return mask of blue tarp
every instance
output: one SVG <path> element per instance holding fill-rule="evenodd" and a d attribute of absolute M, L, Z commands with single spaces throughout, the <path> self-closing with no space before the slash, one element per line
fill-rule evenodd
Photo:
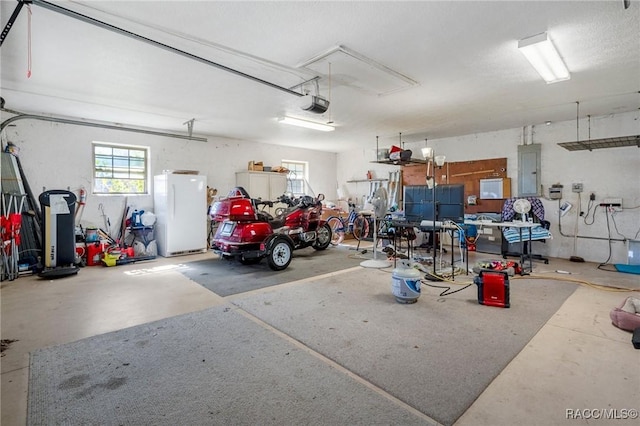
<path fill-rule="evenodd" d="M 635 274 L 640 274 L 640 265 L 615 264 L 614 266 L 618 272 L 628 273 Z"/>

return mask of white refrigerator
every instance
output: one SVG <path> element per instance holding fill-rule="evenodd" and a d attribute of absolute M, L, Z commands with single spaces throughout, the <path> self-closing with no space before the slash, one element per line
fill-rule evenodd
<path fill-rule="evenodd" d="M 190 174 L 178 174 L 167 173 L 154 176 L 154 211 L 156 218 L 155 236 L 158 248 L 158 252 L 161 256 L 166 257 L 203 252 L 207 250 L 207 181 L 206 176 Z"/>

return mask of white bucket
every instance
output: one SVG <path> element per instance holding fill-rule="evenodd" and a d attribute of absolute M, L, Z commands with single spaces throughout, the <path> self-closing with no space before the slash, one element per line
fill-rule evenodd
<path fill-rule="evenodd" d="M 392 275 L 392 292 L 395 297 L 397 302 L 406 304 L 415 303 L 420 296 L 421 272 L 413 268 L 400 267 L 393 270 Z"/>

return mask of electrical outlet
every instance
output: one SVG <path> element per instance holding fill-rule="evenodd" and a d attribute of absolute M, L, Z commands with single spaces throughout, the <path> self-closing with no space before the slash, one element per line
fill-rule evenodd
<path fill-rule="evenodd" d="M 610 208 L 614 211 L 622 211 L 622 198 L 612 197 L 608 197 L 610 198 L 605 198 L 598 204 L 601 206 Z"/>
<path fill-rule="evenodd" d="M 583 190 L 583 184 L 581 183 L 572 183 L 572 192 L 577 193 L 581 193 Z"/>

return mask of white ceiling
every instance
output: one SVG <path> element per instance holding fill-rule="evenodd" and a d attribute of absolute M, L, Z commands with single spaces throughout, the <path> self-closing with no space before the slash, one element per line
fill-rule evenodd
<path fill-rule="evenodd" d="M 8 109 L 186 133 L 186 121 L 195 118 L 194 135 L 217 136 L 337 152 L 374 145 L 378 135 L 382 147 L 397 141 L 401 131 L 403 141 L 410 142 L 574 119 L 578 100 L 582 118 L 636 110 L 640 105 L 640 2 L 634 0 L 626 11 L 622 1 L 501 1 L 323 2 L 117 1 L 58 2 L 54 3 L 282 87 L 290 87 L 319 75 L 319 93 L 331 101 L 330 109 L 322 115 L 301 110 L 300 97 L 32 4 L 31 9 L 31 77 L 27 79 L 28 49 L 28 12 L 25 6 L 1 48 L 1 90 Z M 344 46 L 414 81 L 395 91 L 384 85 L 382 96 L 369 88 L 367 66 L 351 75 L 340 58 L 316 62 L 311 71 L 297 66 L 338 46 Z M 571 80 L 546 85 L 517 49 L 517 40 L 547 31 L 571 72 Z M 285 114 L 335 124 L 337 130 L 326 133 L 281 125 L 275 120 Z M 17 3 L 1 0 L 2 27 L 6 24 Z M 313 83 L 303 87 L 314 94 Z"/>

